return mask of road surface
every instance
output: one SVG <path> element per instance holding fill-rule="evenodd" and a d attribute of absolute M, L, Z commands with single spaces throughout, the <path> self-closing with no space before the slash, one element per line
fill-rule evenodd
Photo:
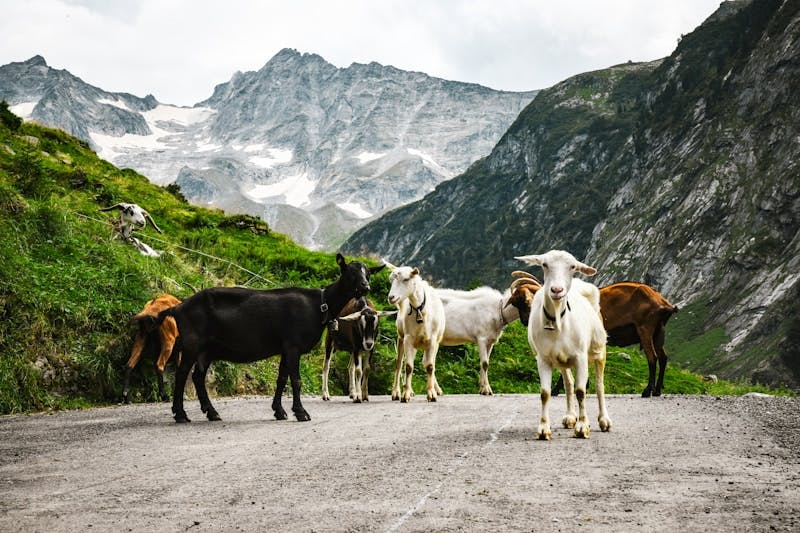
<path fill-rule="evenodd" d="M 430 531 L 800 531 L 800 402 L 799 398 L 669 396 L 647 399 L 631 396 L 607 397 L 613 428 L 608 434 L 598 430 L 596 397 L 590 395 L 588 407 L 593 430 L 588 440 L 573 439 L 569 430 L 555 428 L 551 442 L 533 440 L 540 402 L 537 395 L 446 395 L 431 405 L 418 395 L 409 405 L 392 402 L 388 396 L 372 397 L 370 403 L 354 404 L 342 396 L 325 403 L 318 397 L 303 398 L 311 422 L 275 421 L 267 397 L 222 398 L 215 401 L 223 422 L 207 422 L 194 401 L 186 401 L 191 424 L 173 424 L 168 404 L 137 404 L 70 412 L 0 417 L 0 531 L 82 532 L 357 531 L 403 532 Z M 559 421 L 564 409 L 564 396 L 554 399 L 551 415 Z"/>

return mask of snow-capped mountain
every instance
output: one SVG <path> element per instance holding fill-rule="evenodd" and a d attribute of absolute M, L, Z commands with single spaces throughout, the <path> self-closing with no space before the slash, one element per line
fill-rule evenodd
<path fill-rule="evenodd" d="M 284 49 L 257 72 L 235 73 L 231 80 L 216 87 L 211 97 L 189 108 L 161 104 L 151 95 L 144 98 L 103 91 L 64 71 L 49 68 L 41 56 L 0 67 L 0 97 L 10 102 L 12 111 L 26 118 L 61 128 L 89 142 L 101 156 L 121 167 L 131 167 L 162 186 L 176 180 L 190 201 L 263 217 L 273 228 L 310 247 L 333 249 L 358 227 L 389 210 L 420 198 L 488 153 L 536 92 L 515 93 L 498 91 L 477 85 L 443 80 L 374 63 L 338 68 L 318 56 Z"/>

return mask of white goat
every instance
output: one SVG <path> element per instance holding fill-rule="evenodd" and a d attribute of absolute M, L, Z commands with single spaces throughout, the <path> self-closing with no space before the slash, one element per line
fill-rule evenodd
<path fill-rule="evenodd" d="M 431 402 L 436 400 L 442 391 L 435 377 L 435 365 L 437 352 L 445 331 L 445 314 L 442 301 L 430 285 L 422 278 L 418 269 L 406 266 L 400 267 L 385 263 L 392 272 L 390 276 L 391 288 L 387 300 L 398 308 L 398 314 L 396 319 L 397 337 L 397 356 L 392 395 L 392 399 L 409 402 L 413 394 L 411 383 L 416 352 L 420 349 L 424 350 L 423 364 L 427 374 L 427 400 Z M 400 376 L 401 364 L 405 358 L 405 382 L 402 397 L 400 393 Z"/>
<path fill-rule="evenodd" d="M 533 299 L 528 327 L 528 341 L 536 354 L 541 388 L 542 415 L 536 434 L 539 440 L 549 440 L 551 435 L 548 407 L 553 367 L 560 368 L 565 379 L 567 402 L 567 413 L 563 419 L 564 428 L 575 428 L 575 437 L 588 438 L 590 430 L 584 403 L 588 378 L 588 362 L 594 363 L 596 378 L 596 390 L 599 407 L 598 421 L 601 431 L 608 431 L 612 425 L 605 406 L 603 377 L 606 357 L 606 334 L 600 313 L 599 301 L 600 297 L 598 287 L 578 279 L 573 279 L 574 272 L 579 272 L 592 276 L 597 270 L 579 261 L 566 251 L 554 250 L 545 254 L 515 257 L 528 264 L 541 266 L 544 273 L 544 285 L 536 293 Z M 576 421 L 573 393 L 577 399 L 579 413 Z M 573 382 L 570 369 L 574 369 L 576 378 Z"/>
<path fill-rule="evenodd" d="M 513 307 L 506 309 L 511 292 L 507 289 L 504 294 L 490 287 L 481 287 L 468 291 L 446 289 L 433 289 L 443 302 L 445 316 L 445 332 L 440 344 L 444 346 L 457 346 L 470 342 L 477 345 L 480 357 L 480 365 L 479 390 L 481 395 L 492 395 L 493 392 L 488 379 L 488 368 L 492 349 L 504 331 L 506 325 L 519 318 L 519 311 Z"/>
<path fill-rule="evenodd" d="M 163 233 L 152 218 L 148 212 L 136 204 L 124 203 L 119 203 L 109 207 L 100 209 L 100 211 L 110 211 L 115 209 L 119 209 L 119 217 L 116 226 L 117 231 L 127 240 L 130 240 L 133 232 L 137 227 L 143 229 L 146 225 L 148 218 L 158 233 Z"/>

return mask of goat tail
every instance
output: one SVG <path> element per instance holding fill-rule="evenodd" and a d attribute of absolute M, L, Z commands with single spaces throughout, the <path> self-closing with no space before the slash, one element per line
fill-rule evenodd
<path fill-rule="evenodd" d="M 669 307 L 661 307 L 660 311 L 661 317 L 661 324 L 665 327 L 672 314 L 676 314 L 680 311 L 678 306 L 671 306 Z"/>

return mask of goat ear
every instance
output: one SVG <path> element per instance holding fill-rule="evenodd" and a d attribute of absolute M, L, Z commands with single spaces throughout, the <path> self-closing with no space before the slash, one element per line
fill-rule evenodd
<path fill-rule="evenodd" d="M 358 311 L 350 314 L 343 317 L 337 317 L 337 320 L 342 321 L 354 321 L 358 319 L 362 316 L 362 312 Z"/>
<path fill-rule="evenodd" d="M 102 208 L 98 210 L 100 211 L 108 211 L 121 208 L 121 204 L 119 203 L 118 203 L 114 205 L 106 208 Z"/>
<path fill-rule="evenodd" d="M 346 267 L 346 261 L 344 257 L 341 253 L 337 253 L 336 260 L 337 264 L 339 265 L 341 270 L 344 271 Z"/>
<path fill-rule="evenodd" d="M 393 311 L 382 311 L 378 312 L 378 316 L 380 317 L 393 315 L 398 313 L 397 309 Z"/>
<path fill-rule="evenodd" d="M 577 262 L 577 270 L 582 273 L 586 275 L 591 276 L 595 275 L 597 273 L 597 269 L 580 262 Z"/>
<path fill-rule="evenodd" d="M 541 255 L 527 255 L 525 256 L 515 256 L 515 259 L 522 261 L 530 265 L 536 265 L 541 266 L 542 262 Z"/>
<path fill-rule="evenodd" d="M 368 269 L 370 274 L 371 275 L 376 273 L 380 271 L 386 267 L 388 265 L 386 264 L 382 264 L 382 265 L 375 267 L 371 267 Z"/>
<path fill-rule="evenodd" d="M 411 271 L 411 277 L 415 276 L 420 274 L 420 273 L 419 269 L 415 267 Z"/>
<path fill-rule="evenodd" d="M 142 210 L 143 214 L 151 223 L 156 231 L 163 234 L 163 232 L 157 225 L 150 214 L 146 210 Z"/>

